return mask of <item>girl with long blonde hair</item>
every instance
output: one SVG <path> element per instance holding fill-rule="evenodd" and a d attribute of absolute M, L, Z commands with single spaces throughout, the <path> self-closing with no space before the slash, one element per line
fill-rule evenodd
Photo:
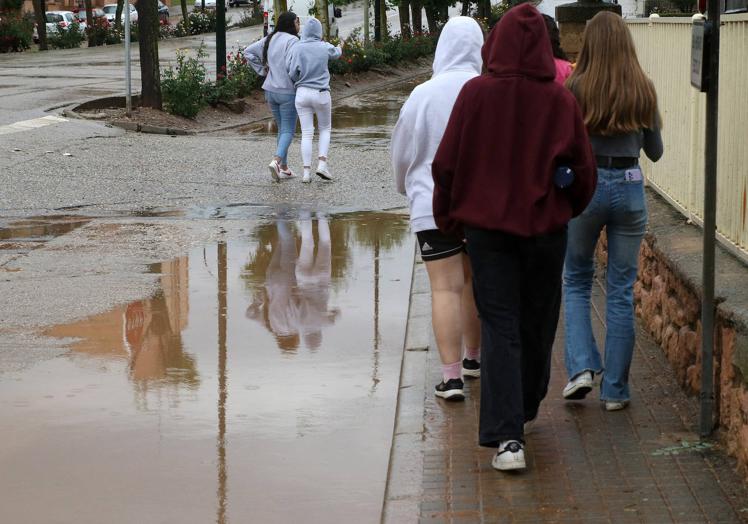
<path fill-rule="evenodd" d="M 634 329 L 633 286 L 637 275 L 639 250 L 647 222 L 647 211 L 644 190 L 644 178 L 638 161 L 641 149 L 654 162 L 662 156 L 661 122 L 655 88 L 640 66 L 632 38 L 622 17 L 609 12 L 601 12 L 590 21 L 585 30 L 582 49 L 575 69 L 566 84 L 578 101 L 596 158 L 598 169 L 598 182 L 592 201 L 584 212 L 570 222 L 564 272 L 565 360 L 569 381 L 562 394 L 567 400 L 582 400 L 593 388 L 595 374 L 602 374 L 600 397 L 608 411 L 624 409 L 630 401 L 628 379 L 635 338 Z M 593 334 L 590 315 L 590 300 L 594 269 L 594 251 L 602 228 L 607 230 L 608 252 L 605 356 L 603 364 Z"/>

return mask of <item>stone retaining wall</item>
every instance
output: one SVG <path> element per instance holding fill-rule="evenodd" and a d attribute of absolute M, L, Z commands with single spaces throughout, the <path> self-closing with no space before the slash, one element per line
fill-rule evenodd
<path fill-rule="evenodd" d="M 695 272 L 701 257 L 701 233 L 673 210 L 662 210 L 667 204 L 650 194 L 650 231 L 641 245 L 639 276 L 634 289 L 636 314 L 642 324 L 660 346 L 673 367 L 679 382 L 689 394 L 698 395 L 701 387 L 701 297 L 700 275 Z M 714 353 L 715 415 L 720 428 L 717 434 L 723 441 L 731 455 L 737 458 L 739 471 L 748 479 L 748 388 L 745 381 L 748 376 L 748 330 L 744 321 L 748 313 L 748 309 L 742 301 L 743 293 L 748 286 L 748 268 L 724 252 L 720 252 L 717 261 L 718 302 Z M 602 263 L 606 258 L 604 238 L 598 253 Z M 735 288 L 737 297 L 730 297 L 729 286 L 743 286 L 743 290 Z M 728 263 L 720 265 L 720 259 Z"/>

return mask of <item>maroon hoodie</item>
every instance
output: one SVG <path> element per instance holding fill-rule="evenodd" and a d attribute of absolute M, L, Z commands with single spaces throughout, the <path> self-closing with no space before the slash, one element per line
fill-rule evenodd
<path fill-rule="evenodd" d="M 596 166 L 580 110 L 574 97 L 568 90 L 554 81 L 556 71 L 548 35 L 542 15 L 530 4 L 523 4 L 510 10 L 492 31 L 483 47 L 482 54 L 488 72 L 466 83 L 456 101 L 445 133 L 431 167 L 435 185 L 433 205 L 436 222 L 441 231 L 459 233 L 462 225 L 504 232 L 525 237 L 559 231 L 570 219 L 583 211 L 591 199 L 596 185 Z M 568 166 L 575 171 L 575 179 L 571 186 L 561 189 L 554 185 L 553 174 L 557 166 Z"/>

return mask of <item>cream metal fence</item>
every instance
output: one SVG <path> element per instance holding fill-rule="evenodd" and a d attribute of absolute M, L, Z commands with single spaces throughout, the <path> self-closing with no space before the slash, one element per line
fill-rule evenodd
<path fill-rule="evenodd" d="M 659 162 L 653 163 L 644 158 L 642 164 L 652 187 L 692 221 L 700 224 L 703 211 L 705 96 L 690 86 L 690 64 L 692 19 L 688 18 L 661 18 L 653 19 L 627 20 L 636 45 L 638 56 L 642 66 L 655 84 L 664 123 L 663 134 L 665 153 Z M 748 90 L 748 14 L 722 16 L 720 58 L 717 230 L 720 243 L 744 261 L 748 262 Z"/>

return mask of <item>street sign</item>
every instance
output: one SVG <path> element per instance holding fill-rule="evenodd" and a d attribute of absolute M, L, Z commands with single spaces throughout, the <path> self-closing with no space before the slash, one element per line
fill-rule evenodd
<path fill-rule="evenodd" d="M 694 20 L 693 24 L 692 33 L 691 66 L 691 85 L 703 92 L 707 92 L 709 88 L 709 55 L 710 45 L 711 23 L 702 19 L 703 20 Z"/>

